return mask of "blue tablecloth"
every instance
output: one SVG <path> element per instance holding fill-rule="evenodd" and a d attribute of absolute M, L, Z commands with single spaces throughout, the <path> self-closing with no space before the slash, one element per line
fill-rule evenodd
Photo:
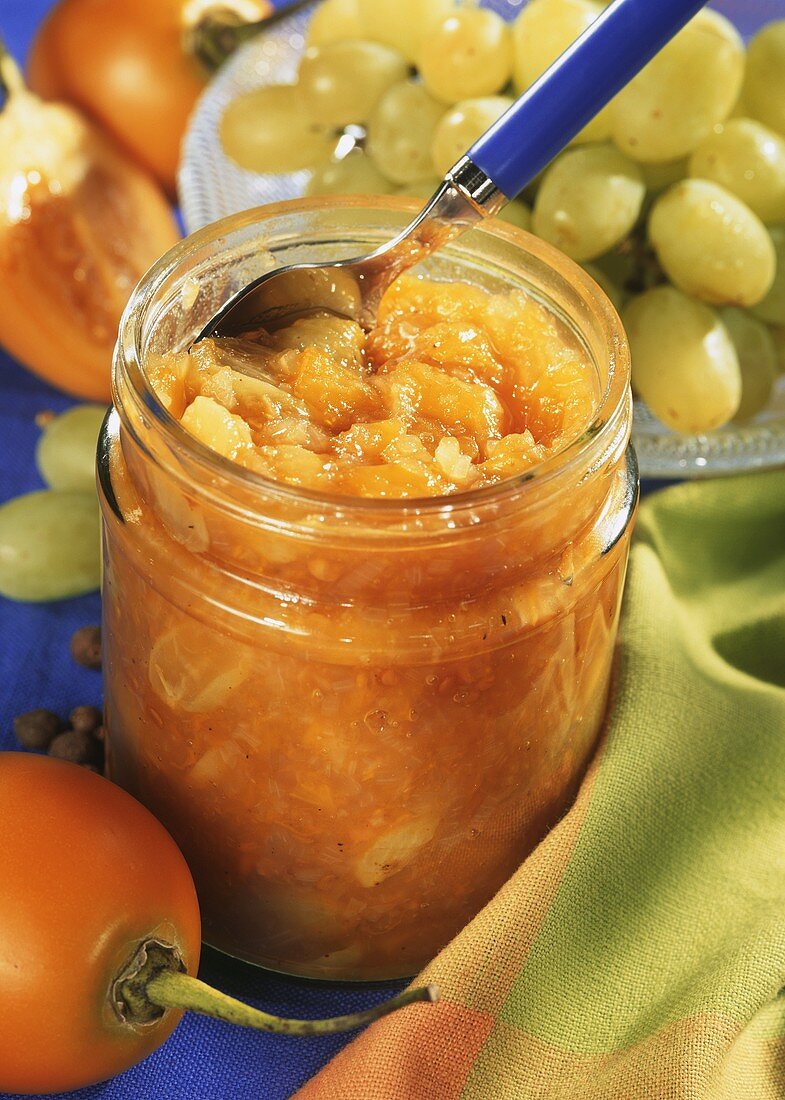
<path fill-rule="evenodd" d="M 72 1093 L 71 1097 L 127 1100 L 285 1100 L 351 1038 L 346 1036 L 315 1039 L 296 1039 L 256 1034 L 192 1015 L 185 1018 L 169 1041 L 146 1062 L 108 1083 Z M 101 703 L 100 675 L 75 666 L 68 652 L 68 639 L 77 627 L 100 620 L 99 598 L 94 596 L 44 605 L 17 604 L 0 597 L 0 749 L 15 748 L 11 727 L 13 715 L 41 705 L 64 715 L 80 703 Z M 278 1014 L 306 1017 L 326 1016 L 353 1011 L 377 1003 L 403 984 L 380 987 L 334 987 L 275 976 L 206 952 L 200 976 L 232 994 Z M 70 401 L 26 372 L 0 350 L 0 501 L 42 486 L 33 461 L 38 433 L 34 418 L 42 410 L 61 411 Z M 53 0 L 0 0 L 0 31 L 17 59 L 25 57 L 35 27 Z M 748 0 L 726 0 L 718 5 L 738 18 Z M 771 0 L 751 0 L 758 17 Z"/>

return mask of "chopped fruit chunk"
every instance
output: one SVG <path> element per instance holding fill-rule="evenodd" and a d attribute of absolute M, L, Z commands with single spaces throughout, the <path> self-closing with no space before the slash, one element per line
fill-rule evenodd
<path fill-rule="evenodd" d="M 148 664 L 149 683 L 159 700 L 168 706 L 194 713 L 210 711 L 226 702 L 231 693 L 239 689 L 252 670 L 229 640 L 218 638 L 215 632 L 199 623 L 183 620 L 181 624 L 160 635 L 154 643 L 150 652 Z M 209 645 L 205 644 L 209 635 Z"/>
<path fill-rule="evenodd" d="M 504 411 L 495 392 L 485 385 L 465 382 L 435 368 L 413 361 L 400 364 L 390 375 L 390 404 L 397 415 L 413 423 L 424 417 L 439 421 L 445 427 L 458 429 L 482 441 L 500 436 L 504 428 Z"/>
<path fill-rule="evenodd" d="M 231 413 L 211 397 L 198 395 L 184 412 L 182 419 L 183 426 L 198 439 L 226 458 L 238 461 L 245 454 L 249 453 L 253 445 L 249 426 L 241 417 Z"/>
<path fill-rule="evenodd" d="M 401 824 L 386 832 L 376 840 L 357 861 L 355 873 L 362 886 L 369 888 L 377 886 L 386 879 L 400 871 L 414 860 L 435 834 L 439 818 L 435 814 L 430 817 L 425 817 Z"/>
<path fill-rule="evenodd" d="M 309 489 L 348 495 L 402 498 L 451 494 L 482 487 L 520 474 L 558 452 L 588 426 L 599 396 L 596 370 L 575 336 L 545 306 L 518 290 L 499 295 L 464 283 L 440 283 L 404 275 L 382 297 L 376 326 L 366 334 L 355 322 L 320 309 L 273 333 L 260 331 L 239 339 L 204 340 L 192 349 L 184 367 L 171 360 L 150 365 L 150 374 L 169 408 L 200 441 L 262 475 Z"/>
<path fill-rule="evenodd" d="M 306 348 L 298 357 L 290 384 L 292 393 L 306 402 L 315 421 L 326 427 L 342 430 L 350 426 L 357 414 L 362 416 L 375 415 L 378 403 L 376 392 L 352 369 L 331 358 L 327 353 L 313 348 Z"/>

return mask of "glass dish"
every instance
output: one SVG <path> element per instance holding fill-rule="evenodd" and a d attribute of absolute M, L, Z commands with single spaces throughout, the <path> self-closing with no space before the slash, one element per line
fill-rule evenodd
<path fill-rule="evenodd" d="M 303 47 L 305 30 L 315 4 L 296 11 L 243 48 L 220 71 L 198 103 L 184 141 L 179 183 L 184 220 L 190 232 L 226 215 L 258 205 L 301 196 L 308 178 L 307 170 L 283 175 L 262 175 L 242 170 L 224 155 L 218 137 L 218 124 L 225 108 L 236 96 L 264 84 L 294 81 Z M 641 401 L 636 402 L 633 436 L 643 478 L 682 478 L 715 476 L 748 470 L 771 468 L 785 463 L 785 376 L 780 376 L 768 407 L 746 425 L 731 424 L 711 434 L 684 436 L 673 433 L 656 420 Z M 764 22 L 785 17 L 785 0 L 721 0 L 711 5 L 730 18 L 747 38 Z M 521 0 L 493 0 L 485 5 L 512 19 L 522 8 Z"/>
<path fill-rule="evenodd" d="M 226 952 L 274 969 L 315 977 L 360 980 L 414 974 L 477 912 L 566 810 L 593 751 L 604 714 L 637 491 L 630 427 L 629 358 L 617 316 L 593 282 L 551 247 L 504 225 L 472 234 L 422 266 L 434 279 L 471 281 L 493 291 L 524 288 L 548 306 L 583 344 L 597 373 L 599 405 L 584 435 L 525 475 L 457 496 L 398 501 L 331 496 L 268 480 L 223 458 L 188 434 L 151 391 L 145 365 L 189 345 L 204 322 L 270 250 L 281 264 L 312 254 L 350 255 L 380 242 L 404 225 L 415 204 L 383 198 L 290 202 L 239 215 L 200 232 L 165 255 L 135 290 L 121 326 L 114 372 L 115 412 L 103 432 L 99 466 L 104 524 L 104 664 L 109 775 L 151 808 L 177 839 L 195 876 L 207 941 Z"/>

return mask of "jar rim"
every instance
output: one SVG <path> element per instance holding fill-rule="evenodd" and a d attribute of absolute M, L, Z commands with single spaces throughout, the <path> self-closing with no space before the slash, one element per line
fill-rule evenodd
<path fill-rule="evenodd" d="M 241 489 L 264 491 L 267 497 L 338 512 L 397 516 L 465 511 L 492 504 L 521 492 L 542 488 L 588 463 L 606 439 L 615 439 L 622 430 L 627 444 L 631 406 L 629 349 L 620 318 L 607 296 L 587 272 L 555 247 L 520 228 L 494 218 L 494 224 L 481 224 L 476 231 L 500 238 L 560 274 L 599 321 L 608 342 L 608 378 L 589 424 L 582 432 L 554 454 L 517 475 L 480 488 L 436 496 L 396 498 L 357 497 L 308 489 L 249 470 L 215 451 L 188 432 L 166 407 L 150 383 L 142 363 L 141 348 L 145 310 L 156 292 L 197 247 L 213 244 L 218 251 L 225 234 L 275 219 L 277 215 L 359 208 L 414 214 L 422 208 L 421 202 L 397 196 L 329 196 L 287 200 L 256 207 L 218 220 L 185 237 L 161 256 L 148 270 L 134 289 L 121 318 L 112 376 L 114 406 L 122 408 L 120 369 L 137 406 L 153 417 L 166 440 L 196 460 L 201 467 Z"/>

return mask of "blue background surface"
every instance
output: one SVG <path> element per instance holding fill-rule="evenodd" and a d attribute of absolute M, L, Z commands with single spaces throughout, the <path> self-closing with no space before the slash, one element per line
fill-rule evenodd
<path fill-rule="evenodd" d="M 343 1036 L 315 1039 L 295 1039 L 253 1033 L 189 1014 L 169 1041 L 144 1063 L 112 1081 L 67 1095 L 73 1097 L 127 1100 L 285 1100 L 352 1037 Z M 81 703 L 101 704 L 100 674 L 77 667 L 68 654 L 69 637 L 79 626 L 100 621 L 98 595 L 44 605 L 19 604 L 0 598 L 0 749 L 16 748 L 10 727 L 14 715 L 42 705 L 64 715 Z M 330 1016 L 365 1008 L 384 999 L 403 984 L 371 987 L 338 987 L 283 978 L 228 960 L 208 951 L 199 976 L 228 992 L 275 1013 L 304 1017 Z M 0 503 L 18 494 L 43 487 L 33 462 L 38 431 L 33 418 L 43 410 L 61 411 L 72 402 L 22 369 L 0 350 Z M 0 0 L 0 31 L 17 59 L 24 58 L 38 22 L 53 0 Z M 756 23 L 783 13 L 781 0 L 726 0 L 716 5 L 740 22 Z"/>

